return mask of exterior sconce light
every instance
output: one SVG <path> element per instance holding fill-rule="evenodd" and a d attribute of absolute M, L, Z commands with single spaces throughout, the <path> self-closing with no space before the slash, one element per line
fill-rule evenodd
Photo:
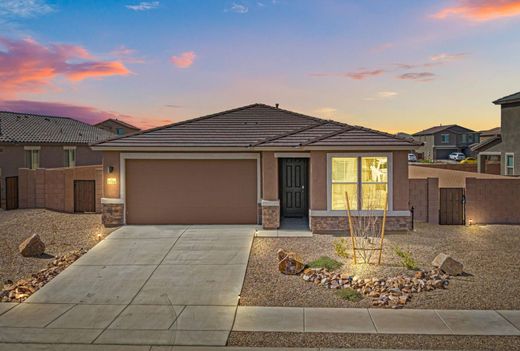
<path fill-rule="evenodd" d="M 107 177 L 107 185 L 116 185 L 117 183 L 117 179 L 113 177 L 109 177 L 108 179 Z"/>
<path fill-rule="evenodd" d="M 113 173 L 114 169 L 114 167 L 112 166 L 108 166 L 107 169 L 107 173 Z"/>

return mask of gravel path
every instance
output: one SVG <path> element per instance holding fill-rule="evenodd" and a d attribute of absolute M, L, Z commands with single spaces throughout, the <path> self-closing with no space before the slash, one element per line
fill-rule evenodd
<path fill-rule="evenodd" d="M 520 350 L 520 336 L 468 336 L 392 335 L 346 334 L 320 333 L 277 333 L 255 332 L 231 332 L 228 342 L 228 346 L 269 347 L 319 347 L 344 348 L 411 349 L 446 350 L 483 350 L 506 351 Z"/>
<path fill-rule="evenodd" d="M 340 270 L 351 275 L 357 275 L 361 277 L 383 277 L 403 273 L 414 274 L 401 266 L 399 258 L 395 255 L 393 247 L 398 246 L 403 249 L 411 251 L 420 268 L 430 269 L 432 260 L 438 253 L 443 252 L 450 255 L 464 263 L 466 275 L 452 278 L 448 289 L 413 294 L 412 301 L 406 304 L 405 308 L 442 309 L 520 309 L 519 289 L 520 283 L 520 257 L 517 252 L 520 245 L 520 227 L 501 225 L 477 226 L 444 226 L 419 224 L 415 232 L 387 233 L 384 244 L 383 264 L 379 266 L 375 265 L 352 265 L 352 260 L 348 259 Z M 311 238 L 255 238 L 252 249 L 240 301 L 240 305 L 277 306 L 335 307 L 371 307 L 370 299 L 366 298 L 358 302 L 349 302 L 336 297 L 333 290 L 305 282 L 298 276 L 287 276 L 278 272 L 276 253 L 279 248 L 299 253 L 308 262 L 322 256 L 329 256 L 341 260 L 334 254 L 333 243 L 338 237 L 330 235 L 315 235 Z"/>
<path fill-rule="evenodd" d="M 0 211 L 0 289 L 5 280 L 9 279 L 13 281 L 23 278 L 46 267 L 54 256 L 61 255 L 73 250 L 81 248 L 89 249 L 97 243 L 97 235 L 100 234 L 104 237 L 116 228 L 105 229 L 101 223 L 101 214 L 72 214 L 55 212 L 42 209 L 29 209 L 27 210 Z M 24 258 L 18 252 L 18 245 L 29 236 L 38 233 L 46 246 L 46 255 L 38 258 Z"/>

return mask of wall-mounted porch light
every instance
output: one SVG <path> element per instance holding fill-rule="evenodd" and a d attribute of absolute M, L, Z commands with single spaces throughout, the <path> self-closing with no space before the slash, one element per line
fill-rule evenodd
<path fill-rule="evenodd" d="M 114 167 L 112 166 L 107 166 L 107 173 L 109 173 L 109 174 L 113 172 L 114 171 Z"/>

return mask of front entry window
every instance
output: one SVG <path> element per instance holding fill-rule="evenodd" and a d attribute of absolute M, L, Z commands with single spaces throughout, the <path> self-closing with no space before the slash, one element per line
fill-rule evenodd
<path fill-rule="evenodd" d="M 358 210 L 358 159 L 355 157 L 350 157 L 346 158 L 342 157 L 334 158 L 332 160 L 332 210 L 346 210 L 346 198 L 345 193 L 348 193 L 349 197 L 350 210 Z"/>
<path fill-rule="evenodd" d="M 332 210 L 346 210 L 346 193 L 348 194 L 350 210 L 384 210 L 387 201 L 388 187 L 388 157 L 384 156 L 369 156 L 365 157 L 331 157 L 331 177 L 330 181 L 331 207 Z"/>

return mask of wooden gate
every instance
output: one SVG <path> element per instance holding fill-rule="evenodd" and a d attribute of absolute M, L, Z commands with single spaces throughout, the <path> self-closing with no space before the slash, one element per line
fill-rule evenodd
<path fill-rule="evenodd" d="M 465 225 L 465 207 L 464 188 L 440 188 L 440 209 L 439 224 L 444 225 Z"/>
<path fill-rule="evenodd" d="M 18 192 L 18 178 L 19 177 L 16 176 L 12 177 L 6 177 L 6 210 L 18 209 L 19 205 Z"/>
<path fill-rule="evenodd" d="M 74 180 L 74 212 L 95 212 L 96 210 L 95 184 L 95 180 Z"/>

